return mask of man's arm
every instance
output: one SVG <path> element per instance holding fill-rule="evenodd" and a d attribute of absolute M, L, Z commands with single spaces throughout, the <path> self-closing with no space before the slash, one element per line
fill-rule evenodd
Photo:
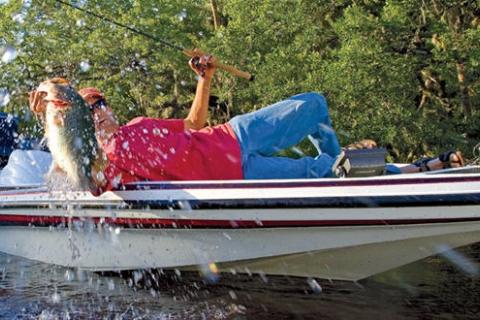
<path fill-rule="evenodd" d="M 208 117 L 208 106 L 210 95 L 210 91 L 211 83 L 215 70 L 213 63 L 215 61 L 214 57 L 206 55 L 192 58 L 189 62 L 190 67 L 200 76 L 197 85 L 195 97 L 188 115 L 184 120 L 185 129 L 191 129 L 198 130 L 205 127 L 206 121 Z"/>

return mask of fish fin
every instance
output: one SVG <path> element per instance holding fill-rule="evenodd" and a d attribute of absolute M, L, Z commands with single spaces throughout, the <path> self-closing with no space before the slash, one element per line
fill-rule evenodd
<path fill-rule="evenodd" d="M 60 112 L 56 114 L 54 118 L 54 124 L 58 126 L 62 126 L 63 128 L 64 124 L 64 115 Z"/>

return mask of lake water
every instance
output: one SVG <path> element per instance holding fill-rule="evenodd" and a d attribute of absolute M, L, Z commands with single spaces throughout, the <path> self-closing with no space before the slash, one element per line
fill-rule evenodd
<path fill-rule="evenodd" d="M 438 256 L 431 257 L 361 281 L 357 283 L 277 276 L 273 277 L 223 274 L 215 283 L 194 273 L 137 272 L 118 274 L 99 274 L 58 267 L 7 255 L 0 254 L 0 319 L 267 319 L 271 320 L 284 319 L 480 319 L 480 279 L 479 275 L 480 243 Z"/>

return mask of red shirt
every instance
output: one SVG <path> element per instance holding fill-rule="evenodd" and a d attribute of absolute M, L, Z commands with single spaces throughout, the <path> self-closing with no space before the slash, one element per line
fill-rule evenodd
<path fill-rule="evenodd" d="M 198 130 L 185 130 L 183 120 L 177 119 L 169 120 L 139 117 L 121 127 L 110 139 L 104 149 L 109 160 L 109 165 L 105 171 L 105 175 L 108 181 L 108 190 L 129 182 L 151 180 L 208 180 L 243 179 L 240 147 L 235 135 L 229 124 L 224 124 L 213 127 L 208 127 Z"/>

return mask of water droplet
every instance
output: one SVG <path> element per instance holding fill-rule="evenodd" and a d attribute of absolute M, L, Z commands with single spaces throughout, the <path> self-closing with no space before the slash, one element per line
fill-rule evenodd
<path fill-rule="evenodd" d="M 83 142 L 81 138 L 80 137 L 76 137 L 74 140 L 74 147 L 77 149 L 81 149 L 83 146 Z"/>
<path fill-rule="evenodd" d="M 180 80 L 180 84 L 183 86 L 186 86 L 187 84 L 187 82 L 183 80 L 181 82 Z"/>
<path fill-rule="evenodd" d="M 208 266 L 209 270 L 214 273 L 218 273 L 218 268 L 215 263 L 210 263 Z"/>
<path fill-rule="evenodd" d="M 91 67 L 88 61 L 84 61 L 80 62 L 79 66 L 82 72 L 87 72 L 90 68 Z"/>
<path fill-rule="evenodd" d="M 84 19 L 80 19 L 76 21 L 76 26 L 78 27 L 82 27 L 86 25 L 86 23 Z"/>
<path fill-rule="evenodd" d="M 109 279 L 107 283 L 108 283 L 108 288 L 110 291 L 114 291 L 115 289 L 115 284 L 113 280 L 114 279 Z"/>
<path fill-rule="evenodd" d="M 152 297 L 155 297 L 153 298 L 157 297 L 158 294 L 157 293 L 155 290 L 156 289 L 151 288 L 149 291 Z"/>
<path fill-rule="evenodd" d="M 307 281 L 308 284 L 315 294 L 316 293 L 320 293 L 322 292 L 322 288 L 316 280 L 312 278 L 309 278 Z"/>
<path fill-rule="evenodd" d="M 264 283 L 268 283 L 268 279 L 265 273 L 263 272 L 259 272 L 259 275 L 262 280 Z"/>
<path fill-rule="evenodd" d="M 18 22 L 16 23 L 22 24 L 24 23 L 26 14 L 24 13 L 19 13 L 17 14 L 12 16 L 13 21 Z"/>
<path fill-rule="evenodd" d="M 56 291 L 52 296 L 51 298 L 53 303 L 56 304 L 57 304 L 61 301 L 61 297 Z"/>
<path fill-rule="evenodd" d="M 134 283 L 137 284 L 143 279 L 143 275 L 142 272 L 138 271 L 134 271 L 136 272 L 133 272 Z"/>
<path fill-rule="evenodd" d="M 292 150 L 290 151 L 292 151 L 298 155 L 302 157 L 306 156 L 305 155 L 304 152 L 297 147 L 294 146 L 294 147 L 289 148 Z"/>
<path fill-rule="evenodd" d="M 185 9 L 183 9 L 178 15 L 177 13 L 177 18 L 181 21 L 185 20 L 186 16 L 187 18 L 187 13 Z"/>
<path fill-rule="evenodd" d="M 102 171 L 98 171 L 100 172 L 97 172 L 96 177 L 97 180 L 101 182 L 104 181 L 105 181 L 105 176 Z"/>
<path fill-rule="evenodd" d="M 168 150 L 173 154 L 175 154 L 176 151 L 175 148 L 172 147 Z"/>
<path fill-rule="evenodd" d="M 14 119 L 14 116 L 12 114 L 8 114 L 6 120 L 6 122 L 10 124 Z"/>
<path fill-rule="evenodd" d="M 6 106 L 10 101 L 10 95 L 7 89 L 3 88 L 1 89 L 0 90 L 0 106 Z"/>
<path fill-rule="evenodd" d="M 66 281 L 73 281 L 74 279 L 74 273 L 70 270 L 66 270 L 64 277 Z"/>
<path fill-rule="evenodd" d="M 215 263 L 208 263 L 210 264 L 200 266 L 200 271 L 202 275 L 205 280 L 211 283 L 213 283 L 217 282 L 220 278 L 219 271 Z"/>
<path fill-rule="evenodd" d="M 1 48 L 0 52 L 3 52 L 2 56 L 1 61 L 5 63 L 8 63 L 15 59 L 17 55 L 17 52 L 15 48 L 9 45 L 5 46 L 7 47 Z"/>
<path fill-rule="evenodd" d="M 233 240 L 232 239 L 228 234 L 224 232 L 223 235 L 223 236 L 229 240 Z"/>
<path fill-rule="evenodd" d="M 126 150 L 129 150 L 129 145 L 128 141 L 126 141 L 122 143 L 122 148 Z"/>
<path fill-rule="evenodd" d="M 112 185 L 114 188 L 118 188 L 119 187 L 121 182 L 122 176 L 121 174 L 117 175 L 116 175 L 112 181 Z"/>

